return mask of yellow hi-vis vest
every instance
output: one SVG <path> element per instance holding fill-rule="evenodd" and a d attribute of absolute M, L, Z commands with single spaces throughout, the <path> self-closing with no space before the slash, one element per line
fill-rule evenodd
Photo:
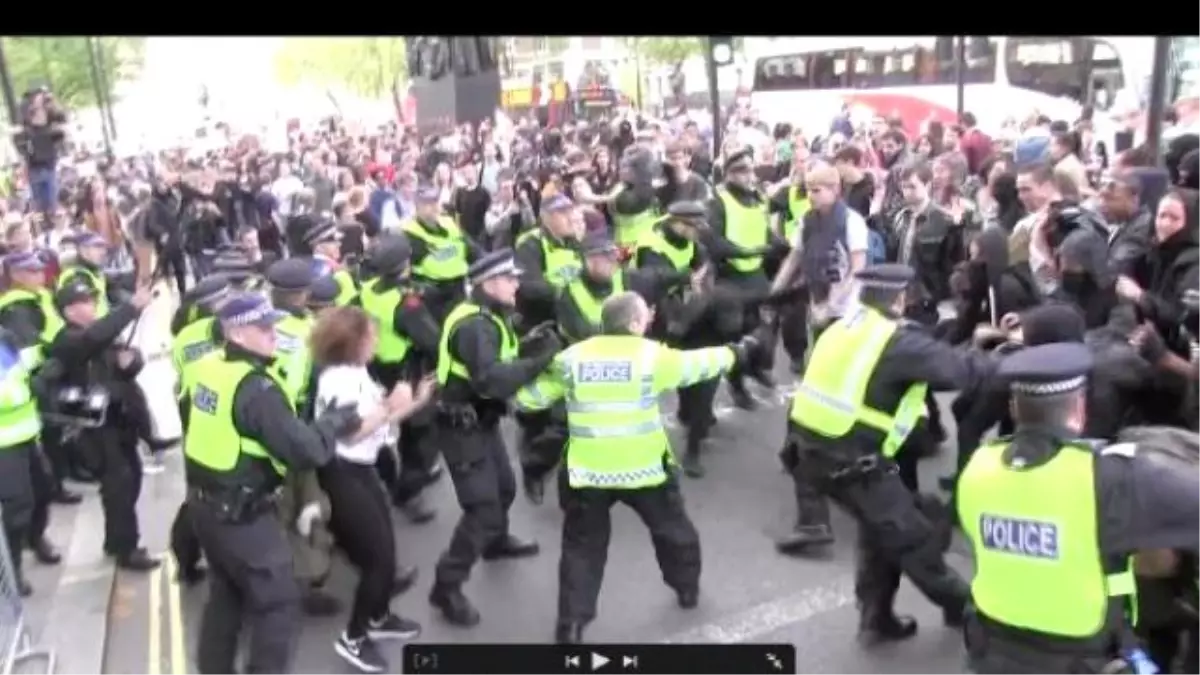
<path fill-rule="evenodd" d="M 65 326 L 65 322 L 59 314 L 55 306 L 52 293 L 47 288 L 34 291 L 17 288 L 13 288 L 0 295 L 0 312 L 11 305 L 22 302 L 30 302 L 36 304 L 41 311 L 43 319 L 43 327 L 38 339 L 40 344 L 21 350 L 22 363 L 30 370 L 36 369 L 45 360 L 45 352 Z"/>
<path fill-rule="evenodd" d="M 389 288 L 381 293 L 376 288 L 376 282 L 362 287 L 359 298 L 364 311 L 377 322 L 378 332 L 375 354 L 375 359 L 381 364 L 397 364 L 403 361 L 411 348 L 411 342 L 408 337 L 396 332 L 394 322 L 396 309 L 404 297 L 404 290 L 399 288 Z"/>
<path fill-rule="evenodd" d="M 289 399 L 296 405 L 305 399 L 312 369 L 312 358 L 308 343 L 314 322 L 311 316 L 298 317 L 290 314 L 275 326 L 276 338 L 276 358 L 271 368 L 275 371 Z"/>
<path fill-rule="evenodd" d="M 600 327 L 603 301 L 596 298 L 587 287 L 582 279 L 578 279 L 570 284 L 566 290 L 567 295 L 581 316 L 597 329 Z M 611 280 L 611 294 L 607 297 L 612 297 L 625 291 L 625 274 L 623 270 L 617 268 Z"/>
<path fill-rule="evenodd" d="M 334 299 L 333 304 L 340 307 L 350 305 L 359 293 L 353 276 L 347 269 L 339 269 L 331 275 L 337 283 L 339 290 L 338 294 Z"/>
<path fill-rule="evenodd" d="M 675 271 L 680 272 L 688 270 L 695 255 L 695 243 L 690 241 L 681 248 L 674 245 L 663 235 L 659 228 L 655 227 L 646 232 L 638 241 L 637 246 L 639 251 L 644 249 L 661 255 L 671 263 Z M 638 256 L 633 258 L 636 262 Z"/>
<path fill-rule="evenodd" d="M 189 391 L 196 374 L 195 364 L 203 357 L 215 351 L 218 347 L 212 340 L 212 333 L 215 319 L 210 317 L 194 321 L 184 326 L 174 338 L 171 346 L 172 361 L 178 376 L 180 396 Z"/>
<path fill-rule="evenodd" d="M 427 245 L 428 253 L 412 269 L 412 273 L 427 280 L 437 282 L 452 281 L 464 278 L 468 272 L 467 244 L 464 235 L 453 219 L 447 216 L 440 216 L 437 221 L 444 233 L 433 233 L 414 219 L 406 221 L 402 226 L 402 230 L 409 236 L 423 241 Z"/>
<path fill-rule="evenodd" d="M 659 220 L 654 209 L 650 208 L 636 214 L 622 214 L 614 212 L 613 216 L 615 241 L 620 246 L 636 246 L 643 236 L 652 229 Z"/>
<path fill-rule="evenodd" d="M 792 402 L 789 417 L 792 422 L 820 436 L 835 439 L 845 437 L 857 423 L 879 431 L 886 436 L 881 451 L 884 457 L 890 458 L 895 455 L 925 411 L 926 383 L 912 384 L 902 397 L 896 411 L 890 414 L 865 406 L 865 395 L 871 376 L 898 324 L 871 308 L 860 306 L 830 325 L 817 340 L 801 383 L 797 388 Z"/>
<path fill-rule="evenodd" d="M 542 251 L 544 264 L 543 275 L 547 282 L 556 288 L 563 288 L 579 277 L 582 267 L 579 252 L 574 249 L 554 243 L 549 235 L 538 229 L 523 233 L 515 240 L 518 247 L 528 239 L 536 238 Z"/>
<path fill-rule="evenodd" d="M 241 436 L 234 425 L 233 414 L 234 396 L 242 380 L 253 373 L 266 374 L 278 383 L 288 399 L 284 385 L 275 373 L 258 369 L 248 362 L 228 360 L 223 352 L 217 352 L 203 359 L 201 363 L 203 367 L 198 373 L 189 392 L 190 413 L 183 446 L 185 455 L 190 460 L 214 472 L 227 473 L 234 471 L 242 454 L 270 463 L 278 475 L 286 476 L 287 466 L 277 460 L 258 442 Z"/>
<path fill-rule="evenodd" d="M 505 319 L 468 300 L 456 306 L 446 318 L 440 336 L 436 374 L 439 385 L 443 386 L 448 382 L 451 375 L 466 380 L 470 380 L 470 373 L 466 365 L 456 359 L 450 349 L 450 342 L 454 331 L 463 320 L 477 314 L 483 314 L 496 325 L 501 335 L 501 342 L 499 360 L 506 362 L 515 359 L 518 354 L 519 341 L 509 324 Z"/>
<path fill-rule="evenodd" d="M 798 232 L 804 216 L 809 211 L 811 204 L 809 198 L 800 196 L 799 187 L 794 185 L 788 188 L 788 201 L 790 218 L 783 223 L 782 234 L 789 244 L 795 245 Z"/>
<path fill-rule="evenodd" d="M 37 402 L 30 385 L 30 370 L 23 362 L 21 354 L 10 345 L 0 342 L 0 449 L 8 448 L 34 440 L 39 436 L 42 427 Z"/>
<path fill-rule="evenodd" d="M 1097 498 L 1095 487 L 1095 451 L 1087 445 L 1066 445 L 1047 463 L 1034 467 L 1017 467 L 1006 464 L 1004 455 L 1010 443 L 1003 441 L 979 447 L 963 470 L 957 486 L 957 504 L 964 532 L 972 544 L 976 566 L 970 590 L 977 609 L 989 619 L 1010 627 L 1071 639 L 1092 639 L 1118 627 L 1110 626 L 1111 602 L 1131 600 L 1136 588 L 1131 566 L 1107 575 L 1098 539 Z M 1126 444 L 1117 451 L 1124 453 L 1133 451 L 1134 446 Z"/>
<path fill-rule="evenodd" d="M 756 249 L 766 245 L 769 238 L 769 218 L 766 204 L 751 207 L 745 207 L 724 188 L 719 188 L 717 192 L 724 206 L 726 223 L 725 236 L 731 243 L 746 249 Z M 749 257 L 729 258 L 729 265 L 738 272 L 749 273 L 761 269 L 763 262 L 762 254 Z"/>
<path fill-rule="evenodd" d="M 558 360 L 567 381 L 566 404 L 569 436 L 566 459 L 569 484 L 573 487 L 589 487 L 609 489 L 634 489 L 661 485 L 669 478 L 664 463 L 670 460 L 670 442 L 662 423 L 657 389 L 655 383 L 659 344 L 640 336 L 594 336 L 567 349 Z"/>
<path fill-rule="evenodd" d="M 103 273 L 98 273 L 83 265 L 71 265 L 62 271 L 57 279 L 56 289 L 60 290 L 66 286 L 77 276 L 85 277 L 89 286 L 97 291 L 96 305 L 96 312 L 97 318 L 106 315 L 110 309 L 107 294 L 107 279 Z"/>

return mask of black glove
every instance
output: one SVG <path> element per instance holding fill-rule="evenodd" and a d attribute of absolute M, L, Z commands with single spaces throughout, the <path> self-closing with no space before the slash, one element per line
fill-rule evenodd
<path fill-rule="evenodd" d="M 564 348 L 564 342 L 555 329 L 553 322 L 541 324 L 523 338 L 519 347 L 519 351 L 522 356 L 527 358 L 540 359 L 547 356 L 552 357 Z"/>
<path fill-rule="evenodd" d="M 1137 345 L 1139 355 L 1151 364 L 1156 364 L 1167 354 L 1168 350 L 1166 345 L 1162 337 L 1156 329 L 1148 324 L 1142 326 L 1138 333 L 1135 344 Z"/>
<path fill-rule="evenodd" d="M 346 438 L 354 434 L 361 428 L 362 420 L 357 411 L 357 405 L 353 403 L 338 405 L 336 400 L 312 424 L 313 428 L 325 439 L 326 447 L 332 451 L 336 440 Z"/>
<path fill-rule="evenodd" d="M 750 367 L 755 363 L 762 344 L 758 337 L 754 334 L 743 336 L 738 342 L 727 345 L 735 353 L 735 363 L 737 368 L 744 369 Z"/>

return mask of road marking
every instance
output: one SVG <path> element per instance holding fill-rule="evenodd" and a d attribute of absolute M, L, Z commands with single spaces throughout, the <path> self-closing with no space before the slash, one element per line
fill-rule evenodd
<path fill-rule="evenodd" d="M 743 643 L 792 625 L 806 621 L 816 616 L 854 604 L 853 576 L 843 575 L 828 583 L 818 586 L 811 587 L 789 596 L 760 604 L 743 611 L 734 613 L 712 622 L 667 637 L 663 642 L 670 643 L 707 643 L 728 644 Z"/>
<path fill-rule="evenodd" d="M 162 642 L 161 625 L 162 599 L 161 589 L 163 572 L 161 567 L 153 570 L 149 576 L 149 594 L 148 635 L 148 664 L 147 671 L 148 675 L 161 675 Z"/>
<path fill-rule="evenodd" d="M 181 605 L 180 586 L 177 573 L 178 569 L 177 562 L 172 554 L 167 554 L 166 559 L 166 581 L 168 592 L 169 625 L 171 666 L 173 675 L 186 675 L 187 672 L 183 622 Z"/>

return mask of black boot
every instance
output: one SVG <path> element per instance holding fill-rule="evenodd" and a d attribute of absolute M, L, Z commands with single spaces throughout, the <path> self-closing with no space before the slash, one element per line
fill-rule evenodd
<path fill-rule="evenodd" d="M 544 502 L 545 490 L 545 484 L 543 479 L 523 472 L 522 477 L 522 483 L 523 491 L 527 499 L 534 505 L 540 505 Z"/>
<path fill-rule="evenodd" d="M 812 552 L 814 548 L 826 546 L 834 542 L 834 536 L 831 528 L 828 524 L 804 525 L 798 523 L 791 532 L 776 540 L 775 544 L 778 551 L 786 555 L 801 555 Z"/>
<path fill-rule="evenodd" d="M 181 566 L 177 573 L 177 580 L 179 583 L 189 587 L 197 585 L 205 579 L 208 570 L 201 565 L 197 564 L 186 567 Z"/>
<path fill-rule="evenodd" d="M 744 380 L 740 377 L 727 380 L 729 384 L 731 396 L 733 400 L 734 405 L 741 410 L 750 411 L 756 410 L 758 406 L 758 402 L 749 392 L 746 388 Z"/>
<path fill-rule="evenodd" d="M 471 627 L 477 625 L 481 618 L 479 613 L 469 600 L 462 592 L 460 586 L 437 583 L 432 589 L 429 598 L 430 603 L 441 611 L 445 618 L 452 624 L 463 627 Z"/>
<path fill-rule="evenodd" d="M 71 491 L 64 488 L 59 488 L 51 498 L 52 503 L 63 505 L 74 505 L 79 504 L 82 500 L 82 495 L 76 492 Z"/>
<path fill-rule="evenodd" d="M 706 474 L 700 458 L 701 442 L 700 435 L 695 431 L 689 429 L 687 436 L 685 450 L 681 464 L 685 475 L 692 478 L 701 478 Z"/>
<path fill-rule="evenodd" d="M 685 589 L 683 590 L 676 590 L 677 602 L 678 606 L 683 609 L 693 609 L 698 605 L 699 597 L 699 589 Z"/>
<path fill-rule="evenodd" d="M 427 505 L 425 501 L 419 493 L 402 502 L 397 504 L 400 509 L 409 521 L 415 524 L 423 524 L 433 520 L 436 516 L 436 510 Z"/>
<path fill-rule="evenodd" d="M 161 561 L 148 553 L 145 548 L 139 547 L 127 553 L 118 555 L 116 565 L 122 569 L 131 571 L 146 572 L 156 569 L 161 566 Z"/>
<path fill-rule="evenodd" d="M 556 625 L 555 634 L 555 643 L 560 644 L 581 644 L 583 641 L 583 624 L 578 622 L 560 622 Z"/>
<path fill-rule="evenodd" d="M 860 613 L 860 622 L 858 634 L 858 641 L 864 646 L 872 646 L 886 642 L 892 642 L 908 639 L 916 635 L 918 628 L 916 620 L 912 616 L 896 615 L 891 612 L 880 612 L 863 609 Z"/>
<path fill-rule="evenodd" d="M 495 560 L 505 558 L 519 558 L 536 556 L 541 550 L 537 542 L 530 540 L 524 540 L 509 534 L 486 548 L 481 556 L 486 560 Z"/>
<path fill-rule="evenodd" d="M 38 540 L 33 542 L 30 547 L 37 561 L 44 565 L 58 565 L 61 561 L 61 555 L 51 543 L 43 537 Z"/>

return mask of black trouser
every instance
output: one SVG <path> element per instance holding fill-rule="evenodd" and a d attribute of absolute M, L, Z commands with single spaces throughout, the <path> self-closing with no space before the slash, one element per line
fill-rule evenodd
<path fill-rule="evenodd" d="M 33 498 L 33 507 L 26 540 L 32 545 L 36 545 L 44 539 L 49 523 L 50 507 L 56 494 L 56 487 L 52 470 L 47 459 L 40 448 L 35 445 L 29 460 L 30 479 Z"/>
<path fill-rule="evenodd" d="M 699 445 L 709 434 L 716 421 L 713 411 L 715 399 L 719 386 L 719 380 L 714 378 L 686 387 L 678 388 L 678 407 L 677 418 L 686 431 L 686 446 L 688 452 L 698 452 Z"/>
<path fill-rule="evenodd" d="M 186 256 L 182 248 L 175 246 L 168 246 L 159 251 L 158 255 L 162 257 L 162 261 L 158 265 L 158 269 L 173 276 L 180 296 L 187 290 L 187 271 Z"/>
<path fill-rule="evenodd" d="M 202 553 L 200 542 L 195 533 L 190 513 L 189 502 L 184 501 L 179 507 L 172 524 L 170 535 L 170 547 L 182 574 L 195 570 L 201 561 Z"/>
<path fill-rule="evenodd" d="M 568 438 L 565 409 L 560 405 L 550 410 L 524 415 L 518 418 L 521 442 L 518 451 L 523 475 L 530 479 L 541 481 L 558 466 L 563 455 Z"/>
<path fill-rule="evenodd" d="M 975 608 L 968 608 L 963 632 L 966 651 L 968 672 L 990 674 L 1078 673 L 1101 673 L 1111 660 L 1099 647 L 1092 649 L 1064 645 L 1043 637 L 1036 637 L 1018 630 L 1001 626 L 976 614 Z M 1125 670 L 1116 672 L 1133 672 Z"/>
<path fill-rule="evenodd" d="M 896 471 L 879 469 L 858 477 L 844 479 L 828 484 L 829 493 L 834 502 L 852 515 L 858 523 L 855 590 L 864 618 L 870 621 L 883 620 L 892 615 L 894 598 L 902 575 L 907 576 L 930 601 L 948 611 L 960 613 L 968 597 L 968 586 L 958 573 L 945 564 L 937 525 L 917 507 L 913 492 L 906 486 Z"/>
<path fill-rule="evenodd" d="M 140 537 L 136 507 L 143 481 L 142 463 L 137 446 L 136 430 L 104 426 L 83 433 L 77 438 L 82 450 L 90 454 L 98 464 L 101 502 L 105 518 L 105 534 L 104 551 L 117 556 L 129 554 L 138 547 Z"/>
<path fill-rule="evenodd" d="M 436 567 L 436 583 L 456 587 L 467 580 L 471 569 L 488 547 L 504 541 L 509 533 L 508 512 L 515 498 L 516 484 L 503 439 L 497 426 L 470 429 L 452 428 L 439 425 L 436 432 L 454 485 L 458 502 L 463 512 L 454 530 L 448 547 L 441 556 Z"/>
<path fill-rule="evenodd" d="M 649 530 L 656 556 L 665 584 L 678 592 L 698 591 L 701 568 L 701 553 L 699 535 L 685 509 L 683 496 L 673 476 L 667 483 L 656 487 L 628 490 L 561 487 L 565 514 L 562 531 L 562 548 L 559 566 L 558 622 L 586 624 L 595 618 L 598 597 L 606 564 L 611 531 L 611 506 L 620 501 L 633 509 Z M 560 481 L 567 483 L 566 471 L 560 473 Z"/>
<path fill-rule="evenodd" d="M 41 445 L 50 466 L 53 491 L 54 495 L 60 493 L 63 489 L 63 481 L 74 473 L 77 458 L 72 456 L 72 448 L 62 441 L 62 428 L 57 425 L 46 424 L 43 428 L 41 438 Z"/>
<path fill-rule="evenodd" d="M 200 673 L 289 673 L 299 631 L 299 589 L 294 575 L 292 554 L 284 530 L 273 509 L 266 509 L 244 522 L 234 523 L 224 520 L 206 503 L 191 501 L 187 512 L 210 566 L 208 599 L 202 615 L 198 643 L 197 667 Z M 240 672 L 235 664 L 240 634 L 245 623 L 250 631 L 246 668 Z"/>
<path fill-rule="evenodd" d="M 803 296 L 793 303 L 781 309 L 779 318 L 780 334 L 781 341 L 785 350 L 792 362 L 793 370 L 798 373 L 802 371 L 809 343 L 808 328 L 808 296 Z"/>
<path fill-rule="evenodd" d="M 330 528 L 338 543 L 360 574 L 347 629 L 348 637 L 357 638 L 366 635 L 369 621 L 382 619 L 388 613 L 396 571 L 395 538 L 388 499 L 373 465 L 358 464 L 341 459 L 336 459 L 318 472 L 321 486 L 330 499 L 331 511 Z"/>
<path fill-rule="evenodd" d="M 0 449 L 0 508 L 2 508 L 3 528 L 10 550 L 12 562 L 18 575 L 21 573 L 22 544 L 28 540 L 31 520 L 35 505 L 35 497 L 31 479 L 33 470 L 32 465 L 37 462 L 37 440 L 31 440 L 26 442 Z"/>

